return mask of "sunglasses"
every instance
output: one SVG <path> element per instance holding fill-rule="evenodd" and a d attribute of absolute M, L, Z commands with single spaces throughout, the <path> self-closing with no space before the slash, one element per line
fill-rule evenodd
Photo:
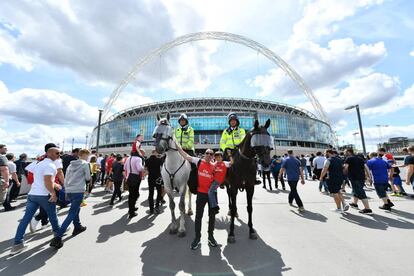
<path fill-rule="evenodd" d="M 213 153 L 209 152 L 206 152 L 205 155 L 211 155 L 212 157 Z"/>

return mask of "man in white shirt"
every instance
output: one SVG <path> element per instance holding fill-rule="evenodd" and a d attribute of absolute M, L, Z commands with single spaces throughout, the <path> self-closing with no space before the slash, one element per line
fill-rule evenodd
<path fill-rule="evenodd" d="M 324 166 L 326 159 L 322 154 L 321 152 L 317 152 L 316 155 L 316 156 L 313 161 L 313 166 L 315 169 L 315 171 L 316 179 L 320 179 L 321 174 L 324 167 Z M 330 194 L 329 193 L 327 184 L 324 177 L 323 179 L 319 185 L 319 190 L 322 194 L 322 187 L 323 187 L 326 194 Z"/>
<path fill-rule="evenodd" d="M 9 183 L 10 183 L 8 191 L 5 202 L 3 204 L 5 211 L 10 211 L 15 209 L 15 207 L 11 206 L 11 192 L 13 188 L 15 185 L 20 186 L 20 183 L 17 176 L 17 172 L 14 155 L 13 153 L 7 153 L 6 157 L 8 161 L 7 165 L 9 169 Z"/>
<path fill-rule="evenodd" d="M 20 222 L 15 235 L 14 244 L 9 255 L 14 255 L 19 253 L 28 247 L 24 243 L 24 235 L 27 227 L 39 207 L 42 207 L 46 212 L 50 220 L 54 234 L 59 231 L 60 227 L 56 213 L 56 205 L 57 197 L 54 189 L 56 185 L 54 181 L 57 173 L 57 170 L 54 161 L 58 159 L 60 152 L 58 147 L 52 147 L 47 150 L 45 159 L 34 165 L 29 167 L 28 170 L 33 173 L 34 179 L 31 189 L 28 195 L 25 214 Z"/>

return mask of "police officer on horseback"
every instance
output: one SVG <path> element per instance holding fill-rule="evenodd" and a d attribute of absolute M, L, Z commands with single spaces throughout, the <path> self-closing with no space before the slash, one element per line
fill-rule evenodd
<path fill-rule="evenodd" d="M 179 126 L 175 129 L 175 137 L 177 142 L 185 152 L 189 155 L 193 157 L 195 156 L 194 145 L 194 130 L 189 124 L 188 118 L 186 114 L 182 113 L 178 119 Z M 195 183 L 196 180 L 197 182 L 197 167 L 195 164 L 191 163 L 191 170 L 189 178 L 189 183 Z"/>
<path fill-rule="evenodd" d="M 229 125 L 229 127 L 224 130 L 222 134 L 220 142 L 220 146 L 221 150 L 225 153 L 226 160 L 229 160 L 229 156 L 233 153 L 234 150 L 238 149 L 238 145 L 241 143 L 244 138 L 246 134 L 244 129 L 240 127 L 240 122 L 238 117 L 236 113 L 230 112 L 227 117 Z"/>
<path fill-rule="evenodd" d="M 179 125 L 176 129 L 175 132 L 176 141 L 177 141 L 185 152 L 191 156 L 195 156 L 194 149 L 194 130 L 189 124 L 188 118 L 186 114 L 182 113 L 178 119 Z"/>

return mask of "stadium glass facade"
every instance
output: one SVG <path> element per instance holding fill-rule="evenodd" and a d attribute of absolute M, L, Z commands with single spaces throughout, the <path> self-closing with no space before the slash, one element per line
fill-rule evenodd
<path fill-rule="evenodd" d="M 244 99 L 222 98 L 214 98 L 212 99 L 193 99 L 154 103 L 129 109 L 114 115 L 106 122 L 101 125 L 100 148 L 110 148 L 125 147 L 130 145 L 138 133 L 144 134 L 145 144 L 152 144 L 152 134 L 157 122 L 157 114 L 169 112 L 171 116 L 170 122 L 174 128 L 178 125 L 177 118 L 181 113 L 185 113 L 189 116 L 190 124 L 195 130 L 195 146 L 202 144 L 211 144 L 218 148 L 222 131 L 228 127 L 227 116 L 228 112 L 236 112 L 240 119 L 240 126 L 248 130 L 252 128 L 256 117 L 262 125 L 270 117 L 271 125 L 268 132 L 274 137 L 276 146 L 295 146 L 313 148 L 324 148 L 331 144 L 331 130 L 328 124 L 316 118 L 313 114 L 301 109 L 283 104 Z M 93 132 L 91 143 L 96 146 L 96 136 L 97 128 Z"/>

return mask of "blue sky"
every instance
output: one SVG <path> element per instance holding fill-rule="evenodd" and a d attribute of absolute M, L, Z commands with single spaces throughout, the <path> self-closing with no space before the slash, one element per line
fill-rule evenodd
<path fill-rule="evenodd" d="M 118 83 L 129 71 L 136 62 L 150 51 L 177 37 L 188 33 L 211 30 L 229 32 L 246 36 L 268 47 L 290 64 L 310 86 L 327 113 L 341 143 L 354 142 L 353 132 L 357 130 L 356 113 L 343 111 L 344 107 L 357 103 L 361 105 L 368 147 L 372 149 L 379 140 L 395 136 L 414 136 L 414 80 L 412 72 L 414 65 L 414 20 L 410 11 L 414 11 L 414 2 L 398 0 L 306 1 L 208 1 L 141 1 L 123 0 L 115 3 L 111 1 L 7 1 L 0 2 L 0 90 L 2 115 L 0 119 L 0 143 L 6 143 L 11 151 L 18 153 L 24 151 L 34 154 L 41 152 L 42 145 L 50 141 L 68 145 L 75 138 L 75 145 L 82 146 L 97 120 L 97 109 L 102 107 Z M 146 66 L 138 75 L 136 82 L 129 84 L 113 107 L 113 112 L 137 105 L 155 101 L 181 98 L 218 96 L 252 98 L 293 104 L 315 112 L 301 90 L 276 66 L 252 50 L 234 43 L 203 41 L 189 43 L 173 49 Z M 380 129 L 375 125 L 389 125 Z"/>

